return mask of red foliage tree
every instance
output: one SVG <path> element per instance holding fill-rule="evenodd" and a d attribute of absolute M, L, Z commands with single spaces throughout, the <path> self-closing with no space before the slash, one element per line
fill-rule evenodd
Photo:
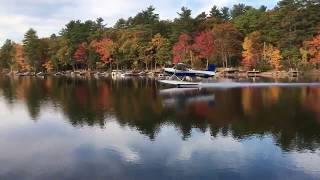
<path fill-rule="evenodd" d="M 75 57 L 76 61 L 80 62 L 84 62 L 87 58 L 88 54 L 87 45 L 86 43 L 81 43 L 77 49 L 74 54 L 74 59 Z"/>
<path fill-rule="evenodd" d="M 186 60 L 187 57 L 190 52 L 191 48 L 190 43 L 190 37 L 186 34 L 184 33 L 180 35 L 179 40 L 177 43 L 175 43 L 172 50 L 173 54 L 173 64 L 176 64 Z"/>
<path fill-rule="evenodd" d="M 104 39 L 100 41 L 96 41 L 92 42 L 92 45 L 93 47 L 99 55 L 102 62 L 106 64 L 111 62 L 111 57 L 113 53 L 114 49 L 114 44 L 112 40 L 108 39 Z"/>
<path fill-rule="evenodd" d="M 192 49 L 195 53 L 199 59 L 203 59 L 207 61 L 207 69 L 210 57 L 212 57 L 214 50 L 214 38 L 212 33 L 210 32 L 202 32 L 197 36 L 195 38 L 195 42 L 192 46 Z"/>

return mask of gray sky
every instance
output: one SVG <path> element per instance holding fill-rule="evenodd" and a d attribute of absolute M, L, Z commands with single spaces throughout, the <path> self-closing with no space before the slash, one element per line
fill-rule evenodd
<path fill-rule="evenodd" d="M 130 16 L 133 16 L 138 12 L 144 9 L 150 5 L 152 5 L 156 8 L 156 12 L 160 14 L 160 19 L 173 19 L 184 5 L 193 10 L 194 15 L 204 11 L 208 12 L 213 5 L 230 7 L 234 4 L 243 3 L 257 7 L 261 5 L 266 5 L 270 8 L 274 7 L 278 0 L 250 0 L 246 1 L 242 0 L 0 0 L 0 43 L 2 44 L 5 39 L 11 39 L 19 43 L 23 38 L 24 33 L 31 27 L 35 29 L 40 37 L 48 36 L 53 33 L 58 33 L 65 24 L 72 20 L 78 19 L 82 20 L 95 19 L 98 17 L 102 17 L 108 25 L 112 25 L 121 17 L 126 18 Z"/>

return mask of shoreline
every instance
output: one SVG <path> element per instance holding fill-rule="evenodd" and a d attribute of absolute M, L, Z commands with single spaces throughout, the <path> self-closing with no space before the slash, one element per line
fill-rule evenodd
<path fill-rule="evenodd" d="M 137 77 L 135 76 L 146 77 L 150 77 L 154 78 L 158 77 L 158 75 L 164 73 L 159 69 L 157 70 L 148 71 L 142 70 L 124 70 L 102 71 L 96 70 L 92 71 L 88 70 L 67 71 L 49 72 L 50 73 L 40 72 L 37 73 L 33 72 L 19 72 L 15 71 L 10 73 L 4 71 L 0 72 L 0 75 L 5 76 L 12 76 L 16 77 L 31 76 L 29 77 L 35 76 L 46 77 L 44 76 L 67 77 L 87 77 L 96 76 L 101 77 L 116 76 Z M 227 73 L 224 71 L 217 71 L 214 77 L 217 78 L 236 78 L 234 79 L 241 78 L 259 78 L 257 77 L 266 78 L 283 78 L 306 77 L 311 77 L 320 76 L 320 70 L 314 69 L 307 71 L 267 71 L 263 72 L 257 71 L 238 71 L 231 73 Z M 112 74 L 116 71 L 116 75 Z"/>

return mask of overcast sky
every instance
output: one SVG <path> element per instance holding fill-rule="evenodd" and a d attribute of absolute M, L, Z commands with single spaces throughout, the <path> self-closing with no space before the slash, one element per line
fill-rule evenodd
<path fill-rule="evenodd" d="M 193 10 L 193 16 L 204 11 L 208 11 L 213 5 L 217 5 L 219 7 L 225 6 L 232 7 L 233 4 L 239 3 L 243 3 L 257 7 L 261 5 L 265 5 L 272 9 L 276 4 L 278 0 L 250 0 L 246 1 L 242 0 L 0 0 L 0 43 L 2 44 L 5 39 L 11 39 L 19 43 L 23 38 L 24 33 L 31 27 L 35 29 L 40 37 L 48 36 L 53 33 L 58 33 L 65 24 L 72 20 L 78 19 L 82 20 L 95 19 L 98 17 L 102 17 L 109 26 L 113 25 L 119 18 L 133 16 L 138 12 L 144 9 L 150 5 L 152 5 L 156 8 L 156 12 L 160 14 L 160 19 L 170 19 L 175 18 L 183 5 Z"/>

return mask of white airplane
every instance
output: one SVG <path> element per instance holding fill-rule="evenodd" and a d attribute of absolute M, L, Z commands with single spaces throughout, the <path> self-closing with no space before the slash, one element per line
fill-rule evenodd
<path fill-rule="evenodd" d="M 209 67 L 207 71 L 203 71 L 199 70 L 188 69 L 185 64 L 179 63 L 173 68 L 164 68 L 164 72 L 170 75 L 174 75 L 179 77 L 183 77 L 187 76 L 192 77 L 202 77 L 206 78 L 210 77 L 215 76 L 215 66 L 213 65 L 209 65 Z"/>

